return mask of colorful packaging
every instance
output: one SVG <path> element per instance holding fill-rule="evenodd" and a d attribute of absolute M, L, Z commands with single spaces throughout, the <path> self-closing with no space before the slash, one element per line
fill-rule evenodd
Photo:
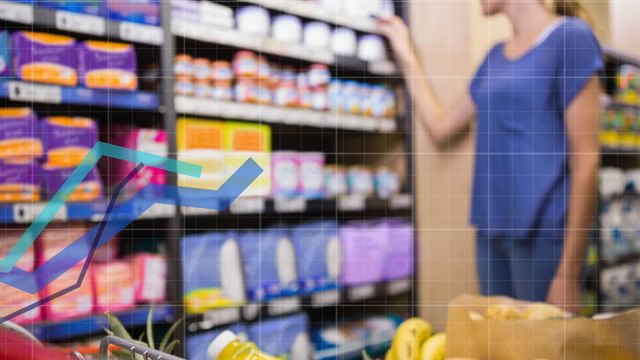
<path fill-rule="evenodd" d="M 309 320 L 306 314 L 302 313 L 289 316 L 261 321 L 251 325 L 248 330 L 250 341 L 255 342 L 260 349 L 269 354 L 273 354 L 284 359 L 309 359 L 313 358 L 313 347 L 310 340 L 309 333 Z"/>
<path fill-rule="evenodd" d="M 76 40 L 70 37 L 52 34 L 20 31 L 11 33 L 11 46 L 12 50 L 14 74 L 23 80 L 69 86 L 75 86 L 78 82 L 77 66 L 78 56 Z"/>
<path fill-rule="evenodd" d="M 234 172 L 247 160 L 251 158 L 264 170 L 249 187 L 243 192 L 241 196 L 269 196 L 271 189 L 271 131 L 269 125 L 259 124 L 228 122 L 226 124 L 226 144 L 228 152 L 225 157 L 227 172 L 227 176 Z"/>
<path fill-rule="evenodd" d="M 308 72 L 309 85 L 312 87 L 324 86 L 328 85 L 331 79 L 331 74 L 329 70 L 327 65 L 323 64 L 312 64 Z"/>
<path fill-rule="evenodd" d="M 18 161 L 23 162 L 36 160 L 42 157 L 43 153 L 43 146 L 40 137 L 39 125 L 36 116 L 30 108 L 0 108 L 0 160 L 11 161 Z"/>
<path fill-rule="evenodd" d="M 220 187 L 227 177 L 227 167 L 225 150 L 227 147 L 225 134 L 227 125 L 222 122 L 185 118 L 179 118 L 177 125 L 177 140 L 178 160 L 201 165 L 203 169 L 201 176 L 197 178 L 178 174 L 178 186 L 215 190 Z"/>
<path fill-rule="evenodd" d="M 31 294 L 15 288 L 4 283 L 0 283 L 0 316 L 3 317 L 10 315 L 14 312 L 33 304 L 39 300 L 38 294 Z M 14 227 L 4 227 L 0 233 L 2 237 L 2 242 L 0 242 L 0 256 L 5 257 L 13 246 L 23 234 L 26 228 Z M 35 254 L 31 246 L 24 255 L 16 262 L 16 267 L 28 272 L 32 272 L 35 267 Z M 21 324 L 33 322 L 41 319 L 41 315 L 40 306 L 36 308 L 12 318 L 11 321 Z M 38 278 L 34 275 L 26 277 L 23 281 L 32 281 L 35 285 Z"/>
<path fill-rule="evenodd" d="M 378 223 L 377 226 L 379 233 L 386 243 L 384 271 L 386 280 L 403 279 L 412 276 L 414 272 L 414 243 L 413 228 L 410 223 L 403 219 L 395 218 L 388 218 Z"/>
<path fill-rule="evenodd" d="M 109 18 L 118 21 L 124 21 L 144 24 L 157 26 L 160 25 L 160 0 L 105 0 L 106 11 Z"/>
<path fill-rule="evenodd" d="M 353 221 L 343 226 L 339 231 L 339 236 L 342 246 L 342 259 L 341 282 L 345 286 L 376 283 L 385 279 L 385 257 L 386 241 L 385 234 L 380 234 L 377 229 L 367 222 Z"/>
<path fill-rule="evenodd" d="M 297 162 L 298 158 L 297 153 L 293 152 L 279 151 L 271 153 L 272 159 L 272 193 L 273 197 L 293 197 L 299 195 L 299 191 L 300 187 L 299 183 L 298 164 Z"/>
<path fill-rule="evenodd" d="M 400 192 L 400 180 L 398 174 L 392 171 L 385 167 L 381 167 L 376 170 L 374 181 L 376 195 L 380 198 L 384 199 L 388 198 L 392 195 L 396 194 Z"/>
<path fill-rule="evenodd" d="M 230 62 L 221 60 L 211 62 L 211 68 L 212 68 L 211 72 L 212 80 L 217 81 L 229 81 L 233 80 L 233 72 L 231 71 L 231 67 Z"/>
<path fill-rule="evenodd" d="M 344 168 L 340 166 L 336 165 L 327 165 L 324 170 L 324 183 L 326 196 L 329 198 L 334 198 L 343 195 L 347 194 L 348 190 L 346 172 Z"/>
<path fill-rule="evenodd" d="M 91 202 L 102 198 L 103 194 L 103 188 L 99 173 L 96 168 L 93 168 L 66 201 L 73 202 Z M 45 164 L 42 167 L 42 176 L 44 180 L 44 189 L 47 199 L 51 199 L 71 175 L 75 168 L 63 167 L 52 167 Z"/>
<path fill-rule="evenodd" d="M 256 56 L 254 52 L 243 50 L 236 53 L 233 60 L 233 71 L 236 78 L 256 78 L 258 75 L 258 61 Z"/>
<path fill-rule="evenodd" d="M 328 101 L 327 88 L 320 86 L 314 88 L 311 93 L 311 109 L 318 111 L 326 111 L 328 108 Z"/>
<path fill-rule="evenodd" d="M 181 246 L 183 281 L 183 295 L 187 313 L 201 313 L 211 309 L 222 307 L 235 306 L 245 302 L 245 294 L 240 253 L 240 248 L 236 239 L 236 232 L 223 232 L 207 233 L 188 236 L 182 239 Z"/>
<path fill-rule="evenodd" d="M 202 332 L 196 334 L 188 335 L 186 338 L 186 355 L 189 360 L 211 360 L 207 351 L 209 345 L 221 334 L 225 331 L 231 331 L 242 340 L 247 340 L 247 328 L 242 324 L 235 324 L 221 329 Z"/>
<path fill-rule="evenodd" d="M 299 293 L 299 286 L 296 268 L 295 252 L 289 232 L 282 228 L 275 227 L 259 231 L 248 231 L 240 234 L 239 241 L 243 261 L 244 275 L 248 301 L 264 301 L 276 298 L 295 295 Z"/>
<path fill-rule="evenodd" d="M 296 261 L 297 269 L 301 290 L 303 294 L 310 294 L 314 292 L 337 288 L 340 274 L 340 242 L 338 238 L 338 226 L 336 222 L 331 220 L 325 221 L 317 221 L 300 225 L 291 229 L 291 236 L 296 254 Z"/>
<path fill-rule="evenodd" d="M 0 160 L 0 203 L 5 202 L 26 202 L 39 201 L 41 197 L 39 184 L 40 168 L 38 163 L 31 161 L 23 163 L 13 163 L 9 161 Z"/>
<path fill-rule="evenodd" d="M 208 79 L 199 79 L 201 80 L 196 80 L 193 86 L 194 88 L 194 94 L 196 97 L 203 98 L 207 98 L 211 97 L 211 94 L 212 90 Z"/>
<path fill-rule="evenodd" d="M 138 303 L 156 303 L 163 302 L 166 297 L 167 271 L 167 262 L 164 256 L 156 254 L 139 253 L 130 258 L 133 270 L 133 275 L 135 294 L 135 301 Z"/>
<path fill-rule="evenodd" d="M 361 111 L 360 86 L 357 82 L 353 81 L 346 81 L 342 89 L 342 96 L 344 96 L 344 112 L 352 114 L 359 114 Z"/>
<path fill-rule="evenodd" d="M 211 97 L 216 100 L 226 101 L 230 101 L 233 97 L 232 90 L 231 81 L 219 80 L 221 81 L 214 81 L 211 87 Z"/>
<path fill-rule="evenodd" d="M 207 58 L 197 58 L 193 60 L 193 75 L 194 79 L 199 80 L 209 80 L 211 77 L 211 72 L 212 74 L 210 62 Z"/>
<path fill-rule="evenodd" d="M 116 260 L 106 263 L 100 263 L 92 264 L 92 275 L 95 294 L 95 311 L 99 313 L 110 311 L 118 311 L 130 308 L 135 305 L 134 298 L 134 285 L 133 268 L 129 262 L 120 260 Z"/>
<path fill-rule="evenodd" d="M 185 54 L 176 54 L 174 62 L 174 73 L 176 76 L 191 77 L 193 76 L 194 72 L 193 58 L 189 55 Z"/>
<path fill-rule="evenodd" d="M 328 98 L 328 102 L 329 110 L 337 112 L 345 112 L 345 100 L 343 96 L 343 85 L 341 81 L 335 79 L 330 82 L 327 90 Z"/>
<path fill-rule="evenodd" d="M 178 76 L 175 80 L 174 87 L 174 91 L 176 95 L 187 96 L 191 96 L 195 94 L 195 88 L 194 84 L 191 79 L 186 77 Z"/>
<path fill-rule="evenodd" d="M 298 164 L 300 184 L 300 194 L 304 197 L 310 199 L 316 199 L 323 198 L 325 194 L 324 189 L 323 175 L 325 162 L 325 158 L 323 153 L 298 153 Z"/>
<path fill-rule="evenodd" d="M 254 103 L 258 102 L 258 87 L 255 80 L 247 78 L 236 80 L 234 87 L 234 100 L 239 102 Z"/>
<path fill-rule="evenodd" d="M 9 40 L 9 35 L 8 31 L 0 31 L 0 77 L 8 77 L 11 73 L 11 62 Z"/>
<path fill-rule="evenodd" d="M 39 5 L 49 8 L 66 11 L 86 14 L 100 16 L 104 16 L 104 11 L 101 0 L 38 0 Z"/>
<path fill-rule="evenodd" d="M 81 83 L 88 88 L 104 89 L 135 90 L 138 86 L 136 53 L 132 44 L 101 41 L 85 41 L 80 44 L 79 49 L 78 71 Z"/>
<path fill-rule="evenodd" d="M 350 194 L 366 196 L 373 194 L 374 188 L 374 183 L 373 176 L 370 170 L 366 168 L 358 166 L 353 166 L 349 168 L 347 175 L 347 183 Z"/>

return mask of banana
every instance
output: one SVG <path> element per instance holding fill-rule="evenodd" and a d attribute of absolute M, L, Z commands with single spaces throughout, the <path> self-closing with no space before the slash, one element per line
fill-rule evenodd
<path fill-rule="evenodd" d="M 393 349 L 394 348 L 392 348 L 388 350 L 385 357 L 385 360 L 394 360 Z"/>
<path fill-rule="evenodd" d="M 391 351 L 393 360 L 420 360 L 420 349 L 421 345 L 432 333 L 432 326 L 426 321 L 419 318 L 410 318 L 402 323 L 399 327 L 393 339 Z"/>
<path fill-rule="evenodd" d="M 421 352 L 421 360 L 442 360 L 445 358 L 446 344 L 446 335 L 442 332 L 431 337 L 422 345 Z"/>
<path fill-rule="evenodd" d="M 485 316 L 488 320 L 513 320 L 520 319 L 521 315 L 518 309 L 512 305 L 508 304 L 493 304 L 488 307 L 486 311 Z"/>

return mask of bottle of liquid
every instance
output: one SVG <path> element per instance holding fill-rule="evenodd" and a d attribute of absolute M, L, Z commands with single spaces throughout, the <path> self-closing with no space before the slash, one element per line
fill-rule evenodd
<path fill-rule="evenodd" d="M 227 330 L 223 332 L 215 338 L 208 348 L 208 355 L 210 360 L 280 360 L 280 358 L 265 354 L 258 349 L 254 343 L 241 343 L 233 332 Z"/>

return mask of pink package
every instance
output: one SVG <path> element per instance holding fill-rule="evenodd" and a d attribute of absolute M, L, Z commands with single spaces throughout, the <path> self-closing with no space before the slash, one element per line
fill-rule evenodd
<path fill-rule="evenodd" d="M 325 155 L 322 153 L 315 153 L 310 152 L 306 153 L 298 153 L 298 166 L 300 193 L 304 197 L 310 199 L 316 199 L 323 198 L 325 194 L 324 181 L 324 177 Z"/>
<path fill-rule="evenodd" d="M 4 317 L 10 314 L 36 302 L 39 300 L 38 294 L 31 294 L 0 282 L 0 317 Z M 0 235 L 3 240 L 0 244 L 0 256 L 3 257 L 7 255 L 10 249 L 18 240 L 22 235 L 26 229 L 15 227 L 6 227 L 0 230 Z M 35 255 L 33 251 L 33 246 L 18 260 L 16 267 L 29 272 L 33 271 L 35 264 Z M 11 318 L 11 321 L 21 324 L 30 323 L 41 319 L 41 312 L 39 307 L 27 312 Z M 35 275 L 23 281 L 32 281 L 34 284 L 38 281 Z"/>
<path fill-rule="evenodd" d="M 114 143 L 121 146 L 136 150 L 154 154 L 159 156 L 166 157 L 168 149 L 167 135 L 165 130 L 122 127 L 116 131 L 116 136 Z M 166 171 L 149 166 L 145 166 L 133 179 L 127 187 L 127 191 L 128 197 L 143 189 L 147 184 L 166 184 Z M 114 185 L 118 183 L 128 175 L 138 164 L 134 162 L 130 162 L 118 160 L 114 160 L 110 162 L 110 167 L 106 173 L 111 184 Z M 161 196 L 165 194 L 148 194 L 151 196 Z"/>
<path fill-rule="evenodd" d="M 379 234 L 384 234 L 383 238 L 386 244 L 385 257 L 385 279 L 390 280 L 407 278 L 413 275 L 414 271 L 414 243 L 413 228 L 411 224 L 405 220 L 396 218 L 388 218 L 378 223 L 377 227 Z"/>
<path fill-rule="evenodd" d="M 109 311 L 116 311 L 128 309 L 134 306 L 134 278 L 131 264 L 126 261 L 121 261 L 115 260 L 104 263 L 96 263 L 92 264 L 92 273 L 93 285 L 95 296 L 95 312 L 102 313 Z"/>
<path fill-rule="evenodd" d="M 299 190 L 300 186 L 299 182 L 298 165 L 298 160 L 297 153 L 285 151 L 276 151 L 271 153 L 272 171 L 272 193 L 274 197 L 293 197 L 299 195 Z"/>
<path fill-rule="evenodd" d="M 343 285 L 350 285 L 367 284 L 379 282 L 384 279 L 385 267 L 385 234 L 381 234 L 370 222 L 350 222 L 340 228 L 339 235 L 342 246 L 342 260 L 341 281 Z"/>
<path fill-rule="evenodd" d="M 135 294 L 135 301 L 139 303 L 156 303 L 164 301 L 166 296 L 167 270 L 167 265 L 166 260 L 162 255 L 141 253 L 134 256 L 130 259 L 133 267 Z"/>

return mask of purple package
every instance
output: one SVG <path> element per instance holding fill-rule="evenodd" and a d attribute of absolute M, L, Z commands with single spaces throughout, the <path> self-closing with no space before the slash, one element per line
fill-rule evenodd
<path fill-rule="evenodd" d="M 371 223 L 367 222 L 358 221 L 356 222 L 349 222 L 340 228 L 339 235 L 342 246 L 342 265 L 341 280 L 342 284 L 347 286 L 380 282 L 384 279 L 385 251 L 385 238 Z"/>
<path fill-rule="evenodd" d="M 414 272 L 414 243 L 413 228 L 410 223 L 402 219 L 394 218 L 389 218 L 379 222 L 377 226 L 379 234 L 384 234 L 383 237 L 386 243 L 385 260 L 385 279 L 390 280 L 403 279 L 412 276 Z"/>
<path fill-rule="evenodd" d="M 275 198 L 284 197 L 291 197 L 299 195 L 299 179 L 297 159 L 297 154 L 294 152 L 280 151 L 276 151 L 271 154 L 272 168 L 272 193 Z"/>
<path fill-rule="evenodd" d="M 39 168 L 37 162 L 15 163 L 0 160 L 0 202 L 28 202 L 40 200 L 39 181 Z"/>
<path fill-rule="evenodd" d="M 82 181 L 73 193 L 69 196 L 68 201 L 73 202 L 89 202 L 97 200 L 102 197 L 102 184 L 97 169 L 93 168 Z M 48 199 L 51 199 L 69 177 L 76 168 L 60 167 L 49 167 L 44 164 L 42 175 L 44 179 L 44 190 Z"/>
<path fill-rule="evenodd" d="M 39 125 L 35 114 L 31 109 L 26 108 L 0 108 L 0 160 L 17 161 L 30 161 L 41 158 L 43 154 L 43 148 L 39 133 Z"/>
<path fill-rule="evenodd" d="M 324 175 L 325 155 L 322 153 L 298 153 L 298 168 L 299 178 L 300 194 L 307 199 L 316 199 L 323 198 L 325 194 L 324 183 Z"/>
<path fill-rule="evenodd" d="M 88 88 L 109 89 L 134 90 L 138 87 L 136 56 L 135 50 L 132 44 L 101 41 L 85 41 L 80 44 L 78 51 L 78 70 L 81 83 Z"/>
<path fill-rule="evenodd" d="M 17 31 L 11 34 L 11 44 L 14 74 L 21 79 L 27 81 L 40 82 L 68 86 L 77 86 L 77 47 L 75 39 L 66 36 L 43 33 Z"/>

